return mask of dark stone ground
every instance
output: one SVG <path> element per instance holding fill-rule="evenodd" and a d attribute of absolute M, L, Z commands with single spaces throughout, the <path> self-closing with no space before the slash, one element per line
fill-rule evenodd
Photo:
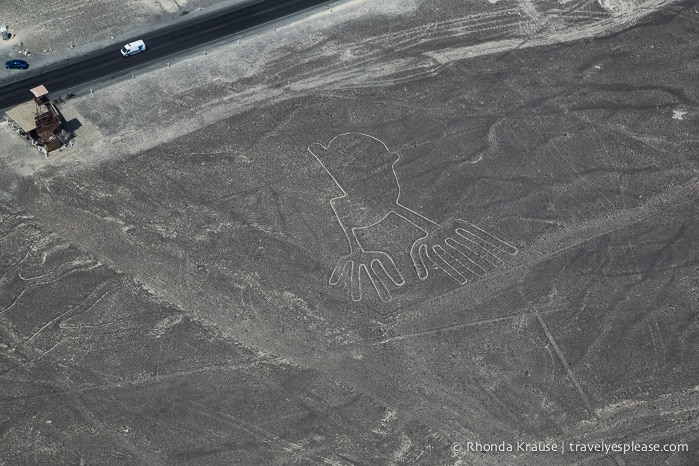
<path fill-rule="evenodd" d="M 152 150 L 78 171 L 51 167 L 19 180 L 5 169 L 0 177 L 0 457 L 1 464 L 699 464 L 699 231 L 697 167 L 699 13 L 692 2 L 675 6 L 611 37 L 518 50 L 449 63 L 430 75 L 386 85 L 307 91 L 225 120 Z M 516 254 L 469 255 L 486 273 L 464 273 L 465 285 L 431 265 L 426 280 L 419 280 L 408 251 L 424 232 L 408 221 L 401 205 L 441 226 L 426 242 L 447 247 L 460 218 L 489 232 L 516 249 Z M 471 453 L 451 446 L 472 441 L 687 443 L 690 452 L 605 455 L 601 453 Z M 335 265 L 349 248 L 338 219 L 351 219 L 363 249 L 390 254 L 405 283 L 395 286 L 370 259 L 366 263 L 387 286 L 382 301 L 366 275 L 353 295 L 349 282 L 328 285 Z M 361 132 L 352 142 L 335 136 Z"/>

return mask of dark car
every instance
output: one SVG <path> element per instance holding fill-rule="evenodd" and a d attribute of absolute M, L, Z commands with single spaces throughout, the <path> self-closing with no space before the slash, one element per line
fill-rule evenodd
<path fill-rule="evenodd" d="M 5 68 L 8 69 L 22 69 L 26 70 L 29 66 L 29 65 L 26 61 L 20 60 L 10 60 L 5 63 Z"/>

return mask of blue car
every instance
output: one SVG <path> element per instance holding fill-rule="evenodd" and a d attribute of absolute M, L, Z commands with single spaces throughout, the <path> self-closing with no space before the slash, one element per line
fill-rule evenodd
<path fill-rule="evenodd" d="M 8 69 L 21 69 L 26 70 L 29 66 L 29 65 L 26 61 L 20 60 L 10 60 L 5 63 L 5 68 Z"/>

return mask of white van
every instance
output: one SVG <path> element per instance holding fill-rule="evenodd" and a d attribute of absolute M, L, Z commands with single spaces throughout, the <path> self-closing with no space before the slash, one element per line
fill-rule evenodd
<path fill-rule="evenodd" d="M 125 57 L 131 56 L 146 50 L 146 46 L 143 40 L 136 40 L 138 41 L 131 42 L 124 45 L 121 49 L 121 54 Z"/>

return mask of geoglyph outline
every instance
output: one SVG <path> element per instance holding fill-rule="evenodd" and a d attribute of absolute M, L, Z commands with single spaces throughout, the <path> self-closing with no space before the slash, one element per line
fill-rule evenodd
<path fill-rule="evenodd" d="M 516 247 L 464 219 L 455 218 L 440 224 L 401 203 L 401 187 L 395 167 L 401 157 L 399 153 L 391 151 L 385 143 L 376 137 L 361 132 L 347 132 L 335 136 L 325 145 L 317 142 L 310 145 L 308 149 L 342 193 L 330 199 L 331 207 L 348 243 L 349 252 L 338 259 L 328 281 L 331 286 L 346 284 L 353 302 L 362 300 L 367 286 L 363 281 L 368 280 L 378 297 L 384 302 L 389 302 L 392 298 L 390 287 L 402 287 L 406 282 L 394 259 L 386 251 L 365 249 L 357 234 L 358 230 L 372 227 L 384 221 L 392 213 L 424 233 L 414 240 L 410 248 L 410 255 L 417 278 L 425 281 L 429 276 L 429 265 L 434 266 L 461 285 L 468 283 L 471 276 L 477 279 L 487 274 L 488 270 L 504 265 L 503 256 L 515 256 L 518 251 Z M 359 139 L 364 139 L 368 146 L 383 147 L 385 155 L 394 156 L 389 168 L 384 166 L 386 180 L 391 177 L 395 184 L 395 199 L 384 196 L 378 202 L 365 193 L 354 193 L 365 197 L 356 203 L 349 194 L 347 184 L 336 176 L 339 170 L 329 166 L 332 162 L 333 149 L 338 146 L 339 155 L 343 155 L 342 146 L 343 140 L 352 143 Z M 373 206 L 377 212 L 371 212 Z M 386 193 L 390 190 L 382 188 Z"/>

